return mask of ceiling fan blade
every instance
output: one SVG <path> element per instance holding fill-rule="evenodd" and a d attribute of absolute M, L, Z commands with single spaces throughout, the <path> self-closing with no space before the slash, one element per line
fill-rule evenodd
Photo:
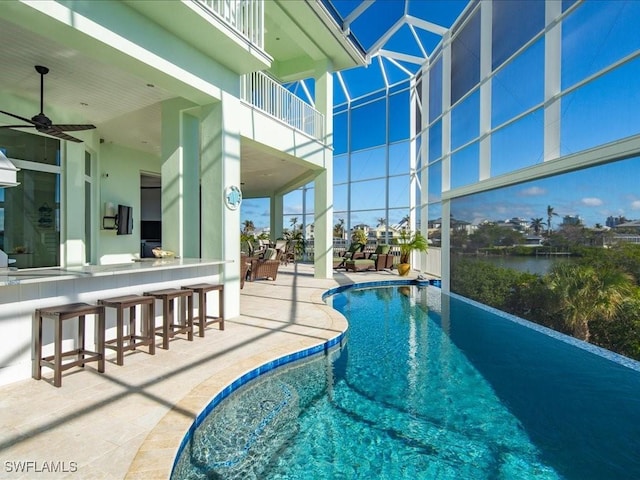
<path fill-rule="evenodd" d="M 50 127 L 54 128 L 60 131 L 78 131 L 94 129 L 97 127 L 90 124 L 57 124 Z"/>
<path fill-rule="evenodd" d="M 9 128 L 36 128 L 36 126 L 34 125 L 0 125 L 0 129 Z"/>
<path fill-rule="evenodd" d="M 38 129 L 39 132 L 65 140 L 74 142 L 78 143 L 82 143 L 83 141 L 67 134 L 57 128 L 57 127 L 53 126 L 49 128 L 44 128 Z"/>
<path fill-rule="evenodd" d="M 8 112 L 0 110 L 0 113 L 7 115 L 26 122 L 32 125 L 37 125 L 37 123 L 33 121 L 32 120 L 18 115 Z"/>

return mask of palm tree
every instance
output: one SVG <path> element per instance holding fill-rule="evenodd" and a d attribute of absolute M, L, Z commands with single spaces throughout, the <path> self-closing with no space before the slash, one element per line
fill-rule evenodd
<path fill-rule="evenodd" d="M 547 207 L 547 225 L 548 229 L 547 232 L 549 237 L 551 233 L 551 226 L 552 218 L 553 216 L 557 216 L 558 214 L 554 212 L 554 208 L 549 205 Z"/>
<path fill-rule="evenodd" d="M 595 319 L 612 320 L 622 308 L 625 301 L 631 294 L 634 286 L 632 277 L 627 273 L 615 268 L 607 267 L 597 269 L 591 266 L 562 263 L 554 267 L 547 279 L 550 289 L 557 294 L 560 312 L 563 316 L 562 320 L 575 337 L 586 341 L 590 340 L 589 321 Z"/>
<path fill-rule="evenodd" d="M 335 239 L 336 238 L 343 238 L 344 236 L 344 226 L 345 222 L 344 219 L 340 218 L 339 220 L 338 218 L 338 223 L 335 224 L 333 230 Z"/>
<path fill-rule="evenodd" d="M 381 217 L 377 219 L 377 227 L 384 226 L 386 225 L 386 219 L 382 217 Z"/>
<path fill-rule="evenodd" d="M 543 226 L 543 218 L 539 217 L 540 218 L 532 218 L 531 221 L 530 227 L 534 230 L 535 234 L 539 234 L 539 233 Z"/>
<path fill-rule="evenodd" d="M 255 229 L 254 222 L 250 220 L 245 220 L 243 223 L 243 229 L 242 233 L 246 235 L 248 235 L 254 231 L 255 231 Z"/>

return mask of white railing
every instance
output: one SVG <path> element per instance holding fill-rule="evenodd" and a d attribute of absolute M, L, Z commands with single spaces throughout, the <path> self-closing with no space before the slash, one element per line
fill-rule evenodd
<path fill-rule="evenodd" d="M 262 111 L 317 139 L 322 140 L 324 131 L 324 115 L 285 88 L 263 72 L 255 72 L 242 77 L 241 98 Z"/>
<path fill-rule="evenodd" d="M 248 40 L 262 49 L 264 48 L 264 0 L 194 0 L 202 5 L 208 10 L 220 17 L 228 24 L 248 39 Z"/>

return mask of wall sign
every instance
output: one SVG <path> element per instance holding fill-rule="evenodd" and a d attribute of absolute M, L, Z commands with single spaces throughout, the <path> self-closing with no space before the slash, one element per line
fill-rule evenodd
<path fill-rule="evenodd" d="M 242 193 L 239 187 L 235 186 L 230 186 L 225 189 L 225 203 L 228 208 L 232 210 L 237 210 L 242 202 Z"/>

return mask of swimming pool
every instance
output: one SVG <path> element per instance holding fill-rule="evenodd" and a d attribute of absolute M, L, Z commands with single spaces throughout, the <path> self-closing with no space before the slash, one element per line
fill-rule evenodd
<path fill-rule="evenodd" d="M 347 317 L 350 325 L 346 344 L 275 370 L 244 385 L 213 409 L 192 431 L 175 466 L 172 478 L 349 479 L 421 479 L 558 478 L 579 479 L 640 478 L 640 370 L 636 362 L 618 363 L 616 355 L 601 356 L 599 350 L 538 327 L 528 328 L 527 322 L 474 305 L 432 287 L 422 288 L 405 284 L 367 289 L 338 290 L 326 300 Z"/>

